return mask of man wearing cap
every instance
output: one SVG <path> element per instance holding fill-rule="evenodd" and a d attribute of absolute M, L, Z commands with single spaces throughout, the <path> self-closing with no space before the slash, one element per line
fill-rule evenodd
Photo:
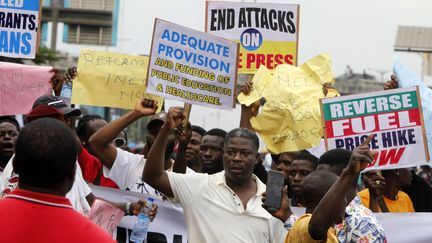
<path fill-rule="evenodd" d="M 63 100 L 56 96 L 50 95 L 44 95 L 35 100 L 33 104 L 32 109 L 33 109 L 40 105 L 44 104 L 55 108 L 60 111 L 63 115 L 66 123 L 69 126 L 73 129 L 74 129 L 75 118 L 80 116 L 81 114 L 81 110 L 76 108 L 69 107 Z"/>
<path fill-rule="evenodd" d="M 81 111 L 77 109 L 72 109 L 63 106 L 66 104 L 56 97 L 42 96 L 35 101 L 32 111 L 27 116 L 27 123 L 42 118 L 52 118 L 66 123 L 63 113 L 70 115 L 77 115 L 81 114 Z M 90 210 L 90 206 L 96 198 L 92 193 L 90 188 L 84 180 L 79 164 L 77 161 L 75 179 L 71 189 L 66 195 L 66 196 L 70 201 L 74 209 L 82 214 L 88 214 Z M 4 175 L 2 179 L 2 190 L 0 197 L 4 197 L 16 189 L 19 182 L 19 175 L 14 170 L 12 163 L 9 162 L 4 171 Z M 146 201 L 142 200 L 132 203 L 121 203 L 107 202 L 129 214 L 138 213 L 140 208 L 144 206 Z M 84 152 L 89 153 L 80 144 L 78 137 L 76 137 L 76 141 L 77 145 L 80 149 L 79 153 L 80 155 Z M 153 218 L 156 215 L 157 207 L 155 204 L 151 214 Z M 51 105 L 55 105 L 60 108 L 58 109 Z M 56 102 L 51 100 L 56 99 Z M 12 156 L 11 161 L 14 160 Z"/>
<path fill-rule="evenodd" d="M 162 194 L 142 181 L 142 175 L 145 162 L 145 158 L 157 135 L 164 122 L 166 112 L 162 112 L 154 115 L 157 109 L 157 105 L 155 101 L 148 99 L 143 99 L 138 102 L 134 109 L 116 120 L 111 122 L 92 135 L 89 140 L 90 145 L 96 156 L 100 159 L 107 170 L 104 170 L 104 175 L 116 182 L 120 189 L 149 194 L 158 197 L 160 200 L 164 198 Z M 119 133 L 132 123 L 141 118 L 148 115 L 153 115 L 150 120 L 147 126 L 148 132 L 146 136 L 146 144 L 144 148 L 143 155 L 134 154 L 115 147 L 111 142 Z M 175 136 L 171 134 L 165 154 L 164 165 L 165 170 L 172 170 L 173 162 L 171 155 L 174 149 L 175 143 Z M 194 172 L 190 169 L 187 169 L 187 172 Z"/>
<path fill-rule="evenodd" d="M 13 161 L 14 167 L 20 175 L 19 188 L 15 190 L 4 199 L 0 200 L 0 216 L 2 220 L 0 226 L 0 232 L 2 236 L 2 242 L 114 242 L 110 235 L 74 210 L 70 202 L 65 196 L 74 183 L 76 167 L 75 161 L 79 148 L 75 142 L 75 136 L 65 124 L 54 119 L 44 118 L 26 125 L 17 140 L 16 145 L 16 155 Z"/>
<path fill-rule="evenodd" d="M 71 190 L 65 195 L 71 202 L 75 210 L 83 214 L 88 214 L 90 210 L 90 206 L 86 198 L 87 196 L 91 194 L 91 190 L 88 186 L 83 179 L 81 171 L 78 166 L 75 175 L 75 179 Z M 40 118 L 51 118 L 59 120 L 65 122 L 64 116 L 60 111 L 55 108 L 45 104 L 39 105 L 33 105 L 34 109 L 27 115 L 27 122 L 31 122 Z M 4 174 L 2 178 L 2 191 L 0 195 L 2 197 L 4 197 L 17 188 L 19 181 L 19 177 L 17 173 L 15 173 L 13 166 L 10 161 L 4 169 Z M 11 162 L 14 158 L 12 155 Z"/>

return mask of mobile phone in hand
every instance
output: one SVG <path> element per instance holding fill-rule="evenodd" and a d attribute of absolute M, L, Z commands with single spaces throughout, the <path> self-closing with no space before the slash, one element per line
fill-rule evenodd
<path fill-rule="evenodd" d="M 268 174 L 267 184 L 266 189 L 266 199 L 265 203 L 267 206 L 269 211 L 272 212 L 276 211 L 281 207 L 282 197 L 282 191 L 284 184 L 284 178 L 285 176 L 283 172 L 271 170 Z"/>

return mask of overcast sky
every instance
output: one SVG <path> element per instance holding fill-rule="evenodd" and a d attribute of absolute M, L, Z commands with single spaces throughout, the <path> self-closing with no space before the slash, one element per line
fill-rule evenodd
<path fill-rule="evenodd" d="M 287 1 L 280 0 L 258 0 L 258 2 L 275 3 L 293 3 L 300 4 L 299 64 L 312 57 L 322 52 L 326 52 L 331 55 L 333 62 L 333 68 L 336 75 L 340 75 L 344 72 L 347 65 L 351 66 L 355 72 L 361 72 L 365 69 L 369 68 L 377 70 L 391 70 L 392 66 L 393 46 L 398 25 L 404 25 L 432 27 L 432 1 L 426 0 L 294 0 Z M 119 38 L 118 44 L 122 52 L 148 54 L 150 47 L 154 18 L 160 18 L 192 28 L 204 31 L 205 7 L 205 1 L 201 0 L 121 0 L 124 17 L 120 19 Z M 397 54 L 404 63 L 420 73 L 421 58 L 415 54 L 406 54 L 398 52 Z M 378 74 L 373 70 L 369 73 Z"/>

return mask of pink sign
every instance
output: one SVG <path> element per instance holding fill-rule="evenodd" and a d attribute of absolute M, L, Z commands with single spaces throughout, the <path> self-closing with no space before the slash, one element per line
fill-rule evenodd
<path fill-rule="evenodd" d="M 52 88 L 50 83 L 50 79 L 54 74 L 49 71 L 53 68 L 49 66 L 33 66 L 10 63 L 0 62 L 0 115 L 5 115 L 26 114 L 31 110 L 33 102 L 40 96 L 51 93 Z"/>
<path fill-rule="evenodd" d="M 112 236 L 115 230 L 121 219 L 124 215 L 123 211 L 115 207 L 110 204 L 100 200 L 96 199 L 93 204 L 90 211 L 89 215 L 89 219 L 109 233 Z"/>

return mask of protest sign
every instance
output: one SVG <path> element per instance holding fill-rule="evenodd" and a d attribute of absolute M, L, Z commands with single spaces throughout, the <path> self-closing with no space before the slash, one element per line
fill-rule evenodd
<path fill-rule="evenodd" d="M 122 108 L 129 109 L 133 108 L 138 100 L 142 98 L 150 98 L 158 101 L 158 112 L 162 109 L 163 98 L 147 93 L 146 88 L 146 83 L 148 64 L 148 57 L 143 56 L 131 55 L 109 52 L 90 50 L 81 50 L 77 68 L 77 77 L 73 80 L 72 98 L 71 102 L 75 104 Z"/>
<path fill-rule="evenodd" d="M 183 243 L 187 243 L 188 237 L 183 211 L 179 204 L 170 202 L 167 200 L 162 201 L 155 197 L 155 202 L 158 206 L 158 212 L 156 217 L 153 222 L 150 223 L 149 230 L 147 237 L 147 242 L 152 242 Z M 149 195 L 140 193 L 115 189 L 90 185 L 91 188 L 96 197 L 105 199 L 110 201 L 135 202 L 141 199 L 149 197 Z M 124 216 L 121 220 L 117 232 L 117 238 L 118 242 L 128 242 L 128 235 L 130 235 L 131 230 L 137 221 L 137 216 Z M 128 234 L 123 232 L 128 232 Z"/>
<path fill-rule="evenodd" d="M 385 230 L 387 241 L 394 243 L 416 242 L 422 243 L 431 242 L 432 238 L 429 229 L 432 222 L 432 213 L 375 213 L 376 217 Z M 154 203 L 158 204 L 158 213 L 154 221 L 150 224 L 147 242 L 152 242 L 183 243 L 187 243 L 187 234 L 184 216 L 182 209 L 177 207 L 173 207 L 174 204 L 167 201 L 157 201 Z M 93 192 L 97 197 L 112 201 L 136 201 L 144 197 L 148 197 L 148 195 L 139 193 L 90 185 Z M 124 216 L 118 228 L 117 237 L 117 242 L 129 242 L 126 234 L 120 234 L 120 230 L 130 232 L 137 220 L 136 216 Z M 292 207 L 293 213 L 297 216 L 302 216 L 305 212 L 305 208 Z"/>
<path fill-rule="evenodd" d="M 51 93 L 52 88 L 50 82 L 50 78 L 54 75 L 49 71 L 53 68 L 49 66 L 33 66 L 10 63 L 0 62 L 0 115 L 7 115 L 26 114 L 31 110 L 33 102 L 40 96 Z"/>
<path fill-rule="evenodd" d="M 96 199 L 93 204 L 90 211 L 89 215 L 89 219 L 94 223 L 103 229 L 107 232 L 112 236 L 117 226 L 124 215 L 123 211 L 115 207 L 104 201 Z"/>
<path fill-rule="evenodd" d="M 39 0 L 12 0 L 4 1 L 0 1 L 0 56 L 3 56 L 15 58 L 25 58 L 34 59 L 37 51 L 38 35 L 40 27 L 40 14 L 41 5 Z"/>
<path fill-rule="evenodd" d="M 276 4 L 264 3 L 241 2 L 206 1 L 206 31 L 211 34 L 224 38 L 239 42 L 240 43 L 239 64 L 239 74 L 253 74 L 262 64 L 269 69 L 273 69 L 280 64 L 286 64 L 297 65 L 298 42 L 299 26 L 299 5 L 289 4 Z"/>
<path fill-rule="evenodd" d="M 297 67 L 285 64 L 278 65 L 274 71 L 273 77 L 269 71 L 265 72 L 265 67 L 260 68 L 256 74 L 260 79 L 259 83 L 270 83 L 265 90 L 259 89 L 266 101 L 262 109 L 261 113 L 251 119 L 251 123 L 254 129 L 263 139 L 269 151 L 273 153 L 278 153 L 301 150 L 311 148 L 319 144 L 322 134 L 322 130 L 319 99 L 324 97 L 322 89 L 324 83 L 330 83 L 334 82 L 331 67 L 331 62 L 329 56 L 325 54 L 321 54 L 304 63 L 301 67 Z M 255 82 L 252 88 L 255 89 Z"/>
<path fill-rule="evenodd" d="M 402 62 L 396 61 L 394 65 L 394 73 L 398 79 L 398 83 L 399 87 L 403 88 L 408 87 L 419 86 L 423 115 L 427 141 L 429 150 L 429 157 L 432 157 L 432 90 L 422 81 L 420 77 L 410 70 L 404 66 L 400 63 Z"/>
<path fill-rule="evenodd" d="M 325 127 L 326 149 L 344 148 L 351 151 L 358 146 L 371 134 L 376 134 L 370 143 L 370 149 L 377 151 L 374 157 L 374 163 L 369 166 L 368 170 L 377 168 L 382 169 L 391 169 L 414 166 L 425 162 L 429 160 L 429 154 L 427 149 L 421 105 L 416 86 L 411 88 L 395 89 L 383 91 L 325 99 L 322 99 L 323 125 Z"/>
<path fill-rule="evenodd" d="M 155 22 L 148 75 L 148 92 L 157 95 L 187 103 L 194 104 L 221 109 L 232 110 L 235 104 L 235 97 L 236 89 L 238 44 L 218 37 L 168 22 L 156 18 Z"/>
<path fill-rule="evenodd" d="M 258 70 L 254 76 L 252 81 L 253 85 L 252 84 L 253 89 L 251 90 L 249 95 L 245 95 L 242 91 L 238 96 L 237 98 L 239 102 L 240 103 L 249 106 L 253 103 L 259 100 L 263 97 L 264 97 L 264 92 L 269 89 L 268 88 L 271 83 L 271 78 L 269 78 L 271 74 L 269 70 L 264 66 L 261 66 Z"/>

